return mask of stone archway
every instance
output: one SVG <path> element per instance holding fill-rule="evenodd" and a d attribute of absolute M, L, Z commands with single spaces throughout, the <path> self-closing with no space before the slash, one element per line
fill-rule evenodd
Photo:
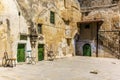
<path fill-rule="evenodd" d="M 85 44 L 83 47 L 83 56 L 91 56 L 91 45 L 89 44 Z"/>

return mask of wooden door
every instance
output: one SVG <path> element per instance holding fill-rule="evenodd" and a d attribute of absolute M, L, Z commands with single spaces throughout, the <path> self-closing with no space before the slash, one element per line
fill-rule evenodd
<path fill-rule="evenodd" d="M 18 44 L 17 53 L 17 61 L 20 62 L 25 62 L 25 44 Z"/>
<path fill-rule="evenodd" d="M 44 45 L 43 44 L 39 44 L 38 47 L 38 61 L 44 60 Z"/>
<path fill-rule="evenodd" d="M 91 56 L 91 46 L 89 44 L 85 44 L 83 47 L 83 56 Z"/>

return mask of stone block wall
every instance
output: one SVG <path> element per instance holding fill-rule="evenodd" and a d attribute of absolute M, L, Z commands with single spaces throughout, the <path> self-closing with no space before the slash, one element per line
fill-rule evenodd
<path fill-rule="evenodd" d="M 82 7 L 89 7 L 102 6 L 109 5 L 113 4 L 113 0 L 79 0 L 81 8 Z"/>
<path fill-rule="evenodd" d="M 120 30 L 120 25 L 119 27 L 120 20 L 120 16 L 119 11 L 120 13 L 119 2 L 120 4 L 119 0 L 79 0 L 81 8 L 82 16 L 82 20 L 90 20 L 103 19 L 104 21 L 102 25 L 101 26 L 100 30 L 105 31 L 107 31 Z M 111 55 L 109 51 L 113 48 L 112 47 L 108 47 L 111 49 L 107 51 L 107 49 L 103 46 L 99 45 L 102 47 L 99 51 L 100 55 L 99 56 L 107 57 L 107 56 Z M 115 41 L 115 34 L 112 32 L 107 33 L 109 32 L 106 33 L 102 35 L 105 36 L 108 40 Z M 103 40 L 103 42 L 107 42 L 105 41 Z M 117 53 L 112 53 L 115 54 Z M 118 40 L 117 38 L 116 40 Z"/>
<path fill-rule="evenodd" d="M 44 41 L 42 42 L 38 40 L 38 43 L 41 42 L 40 44 L 44 44 L 45 45 L 45 56 L 47 52 L 47 48 L 46 47 L 51 48 L 52 48 L 56 55 L 60 58 L 60 57 L 71 56 L 74 54 L 74 47 L 73 38 L 75 34 L 77 31 L 77 21 L 78 23 L 81 19 L 80 8 L 78 1 L 77 3 L 77 0 L 48 0 L 42 0 L 38 1 L 38 0 L 31 2 L 27 0 L 27 2 L 20 0 L 22 1 L 18 1 L 19 5 L 20 6 L 24 16 L 27 21 L 29 22 L 29 18 L 31 17 L 31 20 L 35 23 L 35 27 L 37 28 L 37 24 L 42 24 L 42 32 L 44 32 L 40 35 L 44 36 Z M 50 11 L 56 12 L 55 13 L 55 24 L 51 24 L 50 21 Z M 32 8 L 33 11 L 32 16 L 27 15 L 31 8 L 29 8 L 31 3 L 33 4 L 31 5 L 35 5 L 35 8 Z M 70 35 L 68 36 L 66 36 L 66 29 L 69 29 Z M 70 45 L 68 45 L 68 40 L 66 39 L 70 39 Z M 36 47 L 36 55 L 37 53 L 37 45 Z"/>
<path fill-rule="evenodd" d="M 0 44 L 0 54 L 1 52 L 0 56 L 0 60 L 3 56 L 3 53 L 6 51 L 7 52 L 9 57 L 16 57 L 17 53 L 17 45 L 19 41 L 20 33 L 24 33 L 27 34 L 27 26 L 24 18 L 21 14 L 19 17 L 19 11 L 18 6 L 15 1 L 11 0 L 1 0 L 0 3 L 0 24 L 1 22 L 0 27 L 0 36 L 1 34 L 0 39 L 1 37 L 0 41 L 1 39 Z"/>

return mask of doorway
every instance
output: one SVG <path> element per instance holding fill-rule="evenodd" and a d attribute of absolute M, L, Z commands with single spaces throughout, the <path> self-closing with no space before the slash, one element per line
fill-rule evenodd
<path fill-rule="evenodd" d="M 85 44 L 83 47 L 83 56 L 91 56 L 91 48 L 90 44 Z"/>
<path fill-rule="evenodd" d="M 20 62 L 25 62 L 25 44 L 18 44 L 17 53 L 17 61 Z"/>
<path fill-rule="evenodd" d="M 39 44 L 38 47 L 38 61 L 44 60 L 44 44 Z"/>

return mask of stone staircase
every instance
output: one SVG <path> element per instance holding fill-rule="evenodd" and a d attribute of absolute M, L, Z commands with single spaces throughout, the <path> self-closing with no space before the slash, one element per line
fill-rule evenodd
<path fill-rule="evenodd" d="M 107 31 L 101 31 L 103 32 L 99 32 L 98 36 L 99 40 L 99 46 L 100 44 L 103 48 L 105 52 L 108 52 L 104 55 L 107 57 L 110 55 L 117 58 L 120 58 L 120 51 L 119 38 L 119 34 L 120 32 L 118 31 L 111 31 L 105 32 Z M 109 54 L 108 55 L 108 53 L 109 53 Z"/>

